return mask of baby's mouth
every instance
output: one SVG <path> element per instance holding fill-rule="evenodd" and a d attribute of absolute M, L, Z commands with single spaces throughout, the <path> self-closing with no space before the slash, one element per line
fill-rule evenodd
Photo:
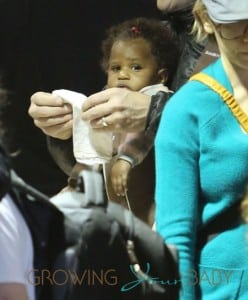
<path fill-rule="evenodd" d="M 121 84 L 120 84 L 116 87 L 123 88 L 130 89 L 127 85 Z"/>

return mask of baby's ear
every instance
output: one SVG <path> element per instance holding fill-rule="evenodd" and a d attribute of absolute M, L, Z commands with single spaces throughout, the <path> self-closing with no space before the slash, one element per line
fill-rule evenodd
<path fill-rule="evenodd" d="M 168 74 L 167 70 L 163 68 L 164 69 L 160 69 L 158 72 L 158 79 L 160 82 L 161 83 L 165 84 L 167 82 L 168 78 Z"/>

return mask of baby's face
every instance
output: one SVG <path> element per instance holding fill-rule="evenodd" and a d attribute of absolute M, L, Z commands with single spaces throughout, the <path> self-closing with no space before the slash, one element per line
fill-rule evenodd
<path fill-rule="evenodd" d="M 155 58 L 151 52 L 150 46 L 148 42 L 142 38 L 137 38 L 133 39 L 116 41 L 112 46 L 108 69 L 107 72 L 108 79 L 107 82 L 108 87 L 120 87 L 129 89 L 133 91 L 137 91 L 146 86 L 160 82 L 158 74 L 158 66 Z"/>

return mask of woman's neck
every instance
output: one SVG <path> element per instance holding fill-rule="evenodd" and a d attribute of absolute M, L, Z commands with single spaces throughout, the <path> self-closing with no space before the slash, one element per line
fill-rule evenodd
<path fill-rule="evenodd" d="M 224 57 L 222 57 L 223 65 L 224 68 L 230 81 L 231 85 L 233 89 L 233 93 L 234 97 L 241 107 L 246 114 L 248 115 L 248 70 L 232 64 Z"/>
<path fill-rule="evenodd" d="M 246 89 L 248 92 L 248 69 L 242 68 L 238 66 L 233 64 L 223 55 L 222 58 L 223 66 L 226 72 L 232 86 L 234 90 L 238 88 Z"/>

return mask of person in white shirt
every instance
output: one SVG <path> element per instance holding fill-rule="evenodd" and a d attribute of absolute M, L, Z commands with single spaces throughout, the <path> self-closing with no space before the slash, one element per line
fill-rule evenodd
<path fill-rule="evenodd" d="M 35 288 L 32 284 L 33 280 L 29 278 L 33 267 L 33 245 L 30 231 L 22 215 L 9 194 L 5 194 L 0 202 L 0 281 L 0 300 L 35 300 Z"/>

